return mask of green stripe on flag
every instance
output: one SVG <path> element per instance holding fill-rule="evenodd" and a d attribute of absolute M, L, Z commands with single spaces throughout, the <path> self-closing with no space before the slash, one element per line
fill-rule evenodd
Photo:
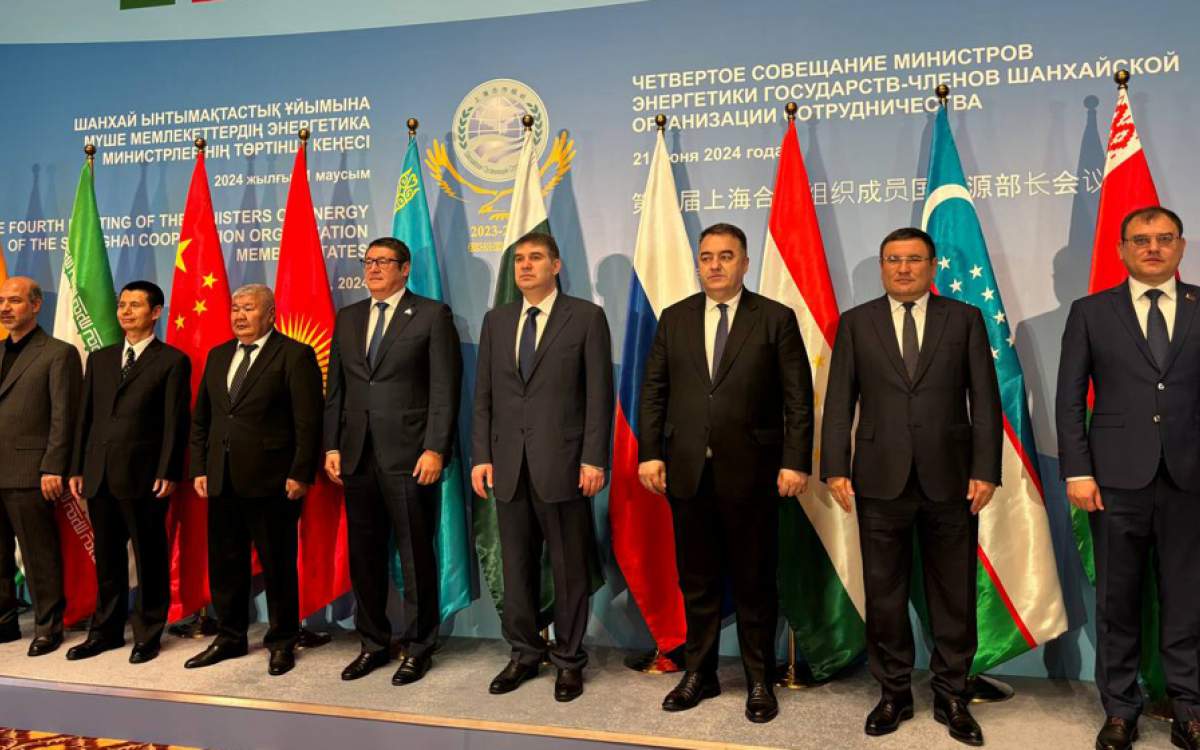
<path fill-rule="evenodd" d="M 120 0 L 120 10 L 125 10 L 164 6 L 170 6 L 175 4 L 175 0 Z"/>
<path fill-rule="evenodd" d="M 68 247 L 64 259 L 64 268 L 73 288 L 74 298 L 71 310 L 77 333 L 88 353 L 121 340 L 122 336 L 116 313 L 116 298 L 94 190 L 92 168 L 86 161 L 81 171 L 68 233 Z M 58 290 L 61 295 L 67 290 Z"/>

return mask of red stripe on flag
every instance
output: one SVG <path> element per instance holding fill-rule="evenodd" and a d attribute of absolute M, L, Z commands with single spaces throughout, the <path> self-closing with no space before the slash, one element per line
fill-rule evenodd
<path fill-rule="evenodd" d="M 1014 449 L 1035 486 L 1038 492 L 1039 500 L 1044 504 L 1045 495 L 1040 477 L 1040 473 L 1036 470 L 1031 458 L 1025 449 L 1023 444 L 1018 438 L 1007 416 L 1004 414 L 1003 421 L 1004 431 L 1007 439 Z"/>
<path fill-rule="evenodd" d="M 94 533 L 81 503 L 68 494 L 60 498 L 55 504 L 55 518 L 59 533 L 64 575 L 64 592 L 66 607 L 63 617 L 64 623 L 70 625 L 88 618 L 95 612 L 97 595 L 97 582 L 94 559 Z"/>
<path fill-rule="evenodd" d="M 1015 624 L 1030 649 L 1036 648 L 1038 644 L 1021 618 L 982 547 L 978 545 L 977 550 L 979 561 L 983 566 Z"/>

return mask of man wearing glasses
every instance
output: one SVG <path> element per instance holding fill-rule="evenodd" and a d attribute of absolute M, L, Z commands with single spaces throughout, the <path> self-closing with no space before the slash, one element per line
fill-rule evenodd
<path fill-rule="evenodd" d="M 918 535 L 925 594 L 935 643 L 930 662 L 935 720 L 947 725 L 952 738 L 970 745 L 982 745 L 983 733 L 968 710 L 967 679 L 976 649 L 976 590 L 978 513 L 988 504 L 1001 477 L 1002 421 L 996 375 L 984 321 L 978 308 L 930 293 L 936 260 L 933 239 L 917 228 L 900 228 L 886 236 L 880 246 L 880 267 L 886 295 L 845 312 L 841 317 L 833 351 L 822 433 L 821 475 L 846 513 L 856 501 L 864 572 L 867 648 L 870 670 L 881 686 L 882 698 L 865 720 L 866 735 L 887 735 L 914 714 L 911 681 L 915 646 L 908 616 L 913 532 Z M 859 424 L 851 437 L 857 407 Z"/>
<path fill-rule="evenodd" d="M 1056 416 L 1061 471 L 1071 503 L 1090 514 L 1095 554 L 1097 627 L 1096 680 L 1107 718 L 1098 735 L 1096 747 L 1120 750 L 1132 746 L 1143 701 L 1138 683 L 1141 629 L 1142 592 L 1152 551 L 1157 564 L 1162 668 L 1173 709 L 1172 741 L 1178 748 L 1200 748 L 1200 695 L 1198 654 L 1200 627 L 1200 568 L 1193 558 L 1200 541 L 1200 329 L 1195 323 L 1200 302 L 1200 288 L 1175 279 L 1186 244 L 1179 216 L 1165 208 L 1156 206 L 1135 210 L 1123 220 L 1118 252 L 1129 273 L 1128 281 L 1076 301 L 1071 308 L 1063 338 L 1058 377 Z M 1088 425 L 1088 384 L 1094 389 L 1094 401 Z"/>
<path fill-rule="evenodd" d="M 341 673 L 344 680 L 359 679 L 390 660 L 392 629 L 385 610 L 388 601 L 390 544 L 393 535 L 401 557 L 408 622 L 399 636 L 404 657 L 391 682 L 398 686 L 420 680 L 429 669 L 439 623 L 438 578 L 434 547 L 437 518 L 437 484 L 454 439 L 462 366 L 459 340 L 449 307 L 405 289 L 412 268 L 409 248 L 400 240 L 388 236 L 371 242 L 363 259 L 365 285 L 371 297 L 338 311 L 330 354 L 324 426 L 325 470 L 333 482 L 345 486 L 351 581 L 357 604 L 356 624 L 363 650 Z"/>

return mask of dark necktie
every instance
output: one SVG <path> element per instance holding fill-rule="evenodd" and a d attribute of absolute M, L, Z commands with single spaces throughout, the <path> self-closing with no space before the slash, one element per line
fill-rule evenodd
<path fill-rule="evenodd" d="M 374 367 L 379 348 L 382 342 L 385 331 L 385 319 L 386 311 L 389 306 L 387 302 L 380 301 L 375 303 L 375 306 L 378 310 L 377 322 L 371 337 L 368 348 L 367 357 L 369 366 Z"/>
<path fill-rule="evenodd" d="M 239 347 L 243 353 L 242 358 L 234 375 L 234 377 L 229 389 L 229 396 L 231 402 L 235 401 L 240 390 L 247 376 L 250 366 L 252 353 L 259 346 L 256 344 L 240 344 Z"/>
<path fill-rule="evenodd" d="M 532 371 L 536 350 L 537 334 L 536 318 L 540 311 L 538 307 L 530 307 L 526 313 L 527 318 L 521 334 L 519 345 L 519 368 L 523 380 L 528 381 Z"/>
<path fill-rule="evenodd" d="M 1161 370 L 1165 366 L 1169 350 L 1170 342 L 1165 317 L 1158 304 L 1163 293 L 1162 289 L 1150 289 L 1145 292 L 1145 296 L 1149 299 L 1150 303 L 1147 321 L 1146 334 L 1148 345 L 1155 360 Z"/>
<path fill-rule="evenodd" d="M 716 330 L 713 348 L 712 370 L 711 375 L 714 379 L 719 368 L 729 334 L 728 305 L 725 303 L 718 303 L 717 307 L 720 315 Z"/>
<path fill-rule="evenodd" d="M 915 302 L 910 301 L 901 303 L 905 310 L 902 331 L 902 356 L 906 370 L 910 379 L 914 378 L 917 370 L 919 355 L 919 346 L 915 320 L 912 312 Z"/>
<path fill-rule="evenodd" d="M 126 353 L 125 360 L 121 370 L 120 377 L 121 382 L 125 381 L 133 367 L 135 363 L 135 352 L 133 348 L 127 348 Z"/>

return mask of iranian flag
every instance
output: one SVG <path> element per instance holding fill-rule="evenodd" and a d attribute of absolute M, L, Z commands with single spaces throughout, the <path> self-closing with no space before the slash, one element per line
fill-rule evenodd
<path fill-rule="evenodd" d="M 191 391 L 193 404 L 201 384 L 207 356 L 212 348 L 233 337 L 229 316 L 230 292 L 219 237 L 215 223 L 203 148 L 197 151 L 180 230 L 167 317 L 167 342 L 184 352 L 191 361 Z M 167 620 L 175 621 L 200 611 L 210 601 L 207 552 L 207 499 L 198 496 L 189 480 L 179 484 L 171 499 L 167 519 L 170 566 L 171 603 Z"/>
<path fill-rule="evenodd" d="M 276 328 L 285 335 L 313 348 L 324 380 L 327 376 L 335 312 L 308 180 L 306 152 L 306 135 L 302 135 L 301 145 L 296 154 L 285 211 L 276 281 Z M 350 589 L 346 525 L 342 490 L 319 471 L 304 498 L 299 526 L 298 556 L 300 611 L 302 617 L 312 614 Z"/>
<path fill-rule="evenodd" d="M 812 480 L 798 503 L 782 502 L 779 517 L 779 589 L 781 609 L 794 633 L 796 646 L 818 681 L 827 679 L 856 659 L 865 648 L 865 597 L 857 515 L 841 511 L 826 484 Z M 790 118 L 781 148 L 759 283 L 759 292 L 794 309 L 811 365 L 814 390 L 816 451 L 819 457 L 823 399 L 829 375 L 829 365 L 839 318 L 837 302 L 794 121 Z"/>
<path fill-rule="evenodd" d="M 983 314 L 999 387 L 1003 417 L 1002 483 L 989 504 L 979 515 L 977 590 L 978 647 L 971 673 L 979 674 L 1064 633 L 1068 626 L 1050 533 L 1023 374 L 984 238 L 949 125 L 947 109 L 942 107 L 935 120 L 921 228 L 932 236 L 937 250 L 936 286 L 939 293 L 977 307 Z"/>

